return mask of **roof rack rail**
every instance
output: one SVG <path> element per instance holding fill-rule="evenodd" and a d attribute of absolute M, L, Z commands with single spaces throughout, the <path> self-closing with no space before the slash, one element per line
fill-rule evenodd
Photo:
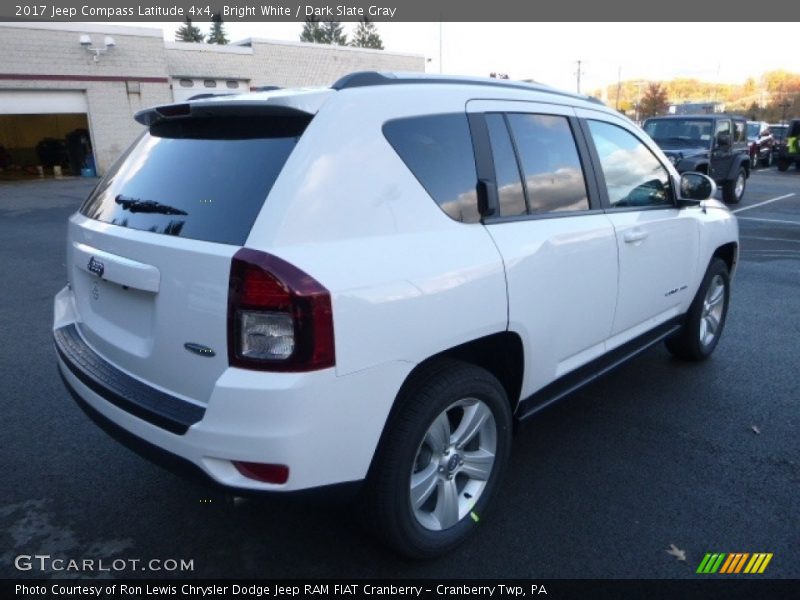
<path fill-rule="evenodd" d="M 463 84 L 526 90 L 531 91 L 540 91 L 588 101 L 604 105 L 602 101 L 596 98 L 562 91 L 542 84 L 521 82 L 502 79 L 476 78 L 452 76 L 440 76 L 411 73 L 400 76 L 394 73 L 371 71 L 360 71 L 343 76 L 331 85 L 332 89 L 337 90 L 398 84 Z"/>

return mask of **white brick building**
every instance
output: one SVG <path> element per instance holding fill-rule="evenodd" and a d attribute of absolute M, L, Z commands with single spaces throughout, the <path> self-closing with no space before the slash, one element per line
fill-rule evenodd
<path fill-rule="evenodd" d="M 0 168 L 34 168 L 42 162 L 42 139 L 64 140 L 73 131 L 88 130 L 98 172 L 102 173 L 132 141 L 142 128 L 131 117 L 143 107 L 183 100 L 199 93 L 231 93 L 261 86 L 302 86 L 329 85 L 345 73 L 365 70 L 424 71 L 424 56 L 316 44 L 249 39 L 226 46 L 172 42 L 164 42 L 161 30 L 98 24 L 0 23 L 0 148 Z M 99 54 L 87 51 L 86 42 L 91 41 L 90 48 L 103 48 L 105 36 L 113 36 L 114 46 Z"/>

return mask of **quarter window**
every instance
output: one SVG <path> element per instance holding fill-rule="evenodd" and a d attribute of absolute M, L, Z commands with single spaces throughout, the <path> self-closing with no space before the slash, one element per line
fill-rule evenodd
<path fill-rule="evenodd" d="M 621 127 L 605 122 L 590 120 L 588 124 L 600 161 L 608 193 L 609 201 L 612 207 L 673 206 L 669 174 L 649 149 L 635 136 Z"/>
<path fill-rule="evenodd" d="M 586 184 L 575 141 L 567 118 L 562 116 L 513 113 L 507 115 L 509 125 L 517 151 L 526 191 L 529 211 L 532 214 L 581 210 L 587 210 L 589 206 Z"/>
<path fill-rule="evenodd" d="M 477 179 L 474 154 L 468 122 L 465 113 L 432 115 L 392 120 L 384 124 L 383 131 L 385 137 L 409 169 L 442 210 L 454 220 L 471 223 L 479 222 L 476 187 Z"/>

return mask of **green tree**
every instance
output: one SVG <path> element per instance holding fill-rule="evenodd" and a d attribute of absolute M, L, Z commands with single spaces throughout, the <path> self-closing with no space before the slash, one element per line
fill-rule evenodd
<path fill-rule="evenodd" d="M 337 45 L 347 45 L 347 37 L 343 32 L 343 28 L 341 22 L 331 21 L 322 22 L 321 28 L 322 34 L 322 43 Z"/>
<path fill-rule="evenodd" d="M 374 23 L 370 22 L 365 16 L 359 23 L 353 37 L 350 45 L 354 47 L 371 48 L 380 50 L 384 49 L 381 38 Z"/>
<path fill-rule="evenodd" d="M 206 41 L 210 44 L 226 45 L 229 41 L 224 30 L 224 24 L 220 12 L 218 12 L 212 16 L 212 23 L 211 30 Z"/>
<path fill-rule="evenodd" d="M 332 21 L 321 22 L 314 16 L 307 17 L 300 37 L 300 41 L 324 44 L 347 45 L 347 36 L 343 33 L 343 29 L 340 22 Z"/>
<path fill-rule="evenodd" d="M 306 18 L 300 37 L 300 41 L 304 42 L 319 43 L 325 43 L 323 40 L 323 35 L 320 23 L 316 17 L 312 15 Z"/>
<path fill-rule="evenodd" d="M 648 84 L 647 89 L 641 98 L 639 114 L 639 118 L 642 119 L 666 113 L 669 106 L 669 102 L 666 89 L 659 82 L 652 82 Z"/>
<path fill-rule="evenodd" d="M 189 42 L 203 42 L 205 38 L 204 35 L 198 27 L 192 25 L 191 19 L 187 18 L 182 26 L 176 31 L 175 36 L 176 41 Z"/>

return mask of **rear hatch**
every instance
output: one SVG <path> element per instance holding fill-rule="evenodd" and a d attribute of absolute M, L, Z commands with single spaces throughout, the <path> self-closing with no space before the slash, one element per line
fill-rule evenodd
<path fill-rule="evenodd" d="M 207 403 L 216 380 L 227 367 L 227 302 L 231 257 L 241 248 L 278 175 L 312 117 L 306 97 L 304 110 L 291 107 L 285 96 L 277 105 L 266 101 L 199 103 L 171 106 L 145 111 L 136 118 L 150 127 L 105 176 L 69 224 L 67 254 L 69 277 L 79 318 L 79 331 L 96 352 L 125 372 L 171 394 L 200 403 Z"/>

